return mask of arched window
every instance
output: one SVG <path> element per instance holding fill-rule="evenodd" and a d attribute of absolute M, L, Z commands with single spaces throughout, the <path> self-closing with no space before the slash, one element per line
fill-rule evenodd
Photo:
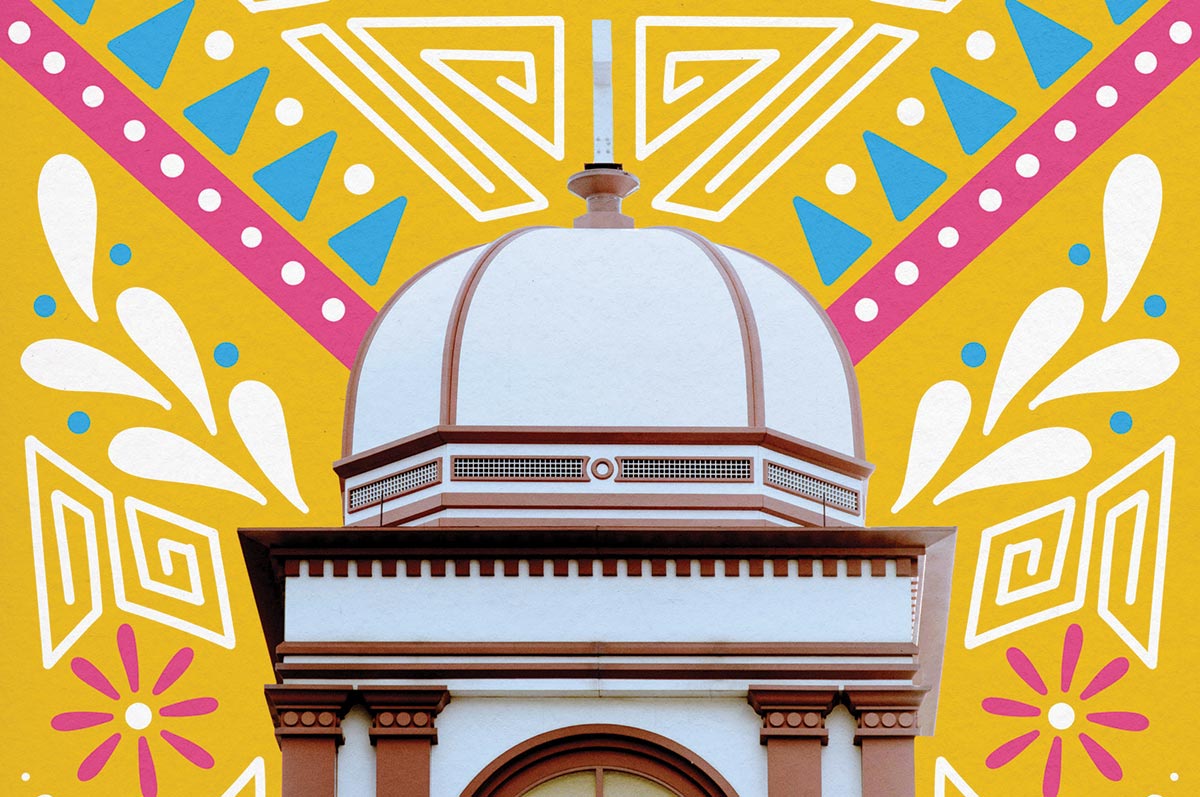
<path fill-rule="evenodd" d="M 738 797 L 731 786 L 710 766 L 694 753 L 664 737 L 634 728 L 614 725 L 585 725 L 565 728 L 535 737 L 509 750 L 481 772 L 464 791 L 462 797 Z"/>

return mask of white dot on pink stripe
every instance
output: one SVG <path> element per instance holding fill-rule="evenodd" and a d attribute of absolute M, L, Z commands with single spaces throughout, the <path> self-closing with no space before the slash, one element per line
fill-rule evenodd
<path fill-rule="evenodd" d="M 65 58 L 60 52 L 54 51 L 50 51 L 43 57 L 43 67 L 46 72 L 50 74 L 59 74 L 65 69 Z"/>
<path fill-rule="evenodd" d="M 951 226 L 941 228 L 938 233 L 938 242 L 944 248 L 952 248 L 958 244 L 960 237 L 957 229 Z"/>
<path fill-rule="evenodd" d="M 292 286 L 299 285 L 305 279 L 305 269 L 303 265 L 297 261 L 292 260 L 284 264 L 280 272 L 280 276 L 285 283 Z"/>
<path fill-rule="evenodd" d="M 15 44 L 21 45 L 25 43 L 29 40 L 31 33 L 30 25 L 23 21 L 16 21 L 10 25 L 7 32 L 9 40 Z"/>
<path fill-rule="evenodd" d="M 1172 41 L 1177 44 L 1184 44 L 1190 41 L 1192 34 L 1192 28 L 1187 22 L 1180 20 L 1173 23 L 1169 29 L 1169 35 Z"/>
<path fill-rule="evenodd" d="M 133 119 L 126 122 L 123 128 L 123 134 L 126 139 L 131 142 L 138 142 L 142 140 L 146 132 L 144 124 L 140 120 Z"/>
<path fill-rule="evenodd" d="M 1110 108 L 1114 106 L 1118 99 L 1118 94 L 1116 89 L 1110 85 L 1105 85 L 1096 91 L 1096 101 L 1101 107 Z"/>
<path fill-rule="evenodd" d="M 196 199 L 201 209 L 207 212 L 211 212 L 215 211 L 220 207 L 221 201 L 221 196 L 219 192 L 214 189 L 206 188 L 201 191 Z"/>
<path fill-rule="evenodd" d="M 241 242 L 248 248 L 255 248 L 261 244 L 263 236 L 261 232 L 258 228 L 251 226 L 244 228 L 241 234 Z"/>
<path fill-rule="evenodd" d="M 1036 156 L 1030 153 L 1026 153 L 1019 156 L 1016 161 L 1015 168 L 1019 175 L 1026 178 L 1032 178 L 1037 174 L 1040 168 L 1040 161 Z"/>
<path fill-rule="evenodd" d="M 89 85 L 82 91 L 81 98 L 85 105 L 91 108 L 99 107 L 104 102 L 104 93 L 102 89 L 95 85 Z"/>
<path fill-rule="evenodd" d="M 996 188 L 988 188 L 981 192 L 978 199 L 980 207 L 987 212 L 993 212 L 999 209 L 1002 204 L 1002 195 Z"/>
<path fill-rule="evenodd" d="M 878 314 L 878 305 L 872 298 L 861 298 L 856 302 L 854 310 L 856 317 L 863 322 L 869 322 L 874 320 Z"/>
<path fill-rule="evenodd" d="M 1071 141 L 1075 138 L 1077 131 L 1076 125 L 1070 120 L 1064 119 L 1056 123 L 1054 130 L 1055 135 L 1058 140 L 1063 142 L 1067 142 Z"/>
<path fill-rule="evenodd" d="M 1153 52 L 1143 51 L 1136 56 L 1134 62 L 1135 69 L 1140 73 L 1144 75 L 1148 75 L 1154 72 L 1157 67 L 1157 59 Z"/>
<path fill-rule="evenodd" d="M 901 262 L 895 267 L 894 274 L 896 280 L 899 284 L 907 286 L 914 284 L 919 279 L 919 270 L 915 263 L 906 260 Z"/>
<path fill-rule="evenodd" d="M 321 311 L 324 318 L 329 321 L 336 322 L 342 319 L 345 314 L 345 305 L 339 298 L 328 298 L 322 305 Z"/>

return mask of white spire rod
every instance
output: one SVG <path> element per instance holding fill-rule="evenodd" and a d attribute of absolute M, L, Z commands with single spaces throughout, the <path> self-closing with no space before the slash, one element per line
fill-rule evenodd
<path fill-rule="evenodd" d="M 593 163 L 614 163 L 613 143 L 612 41 L 611 20 L 592 20 L 593 94 L 593 122 L 594 148 Z"/>

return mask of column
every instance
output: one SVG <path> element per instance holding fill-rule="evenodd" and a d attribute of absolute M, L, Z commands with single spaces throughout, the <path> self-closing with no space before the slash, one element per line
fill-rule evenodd
<path fill-rule="evenodd" d="M 360 687 L 358 692 L 372 717 L 371 740 L 376 749 L 376 794 L 380 797 L 430 797 L 430 758 L 432 745 L 437 743 L 436 717 L 450 700 L 449 691 L 444 686 L 374 687 Z"/>
<path fill-rule="evenodd" d="M 341 719 L 348 705 L 352 691 L 348 688 L 317 685 L 270 684 L 265 687 L 265 693 L 276 727 L 276 735 L 282 754 L 282 797 L 336 797 L 336 764 L 337 746 L 342 743 Z"/>
<path fill-rule="evenodd" d="M 918 733 L 918 710 L 928 688 L 900 687 L 875 687 L 861 689 L 849 688 L 846 695 L 858 720 L 855 742 L 861 746 L 863 797 L 915 797 L 914 738 Z"/>
<path fill-rule="evenodd" d="M 821 797 L 821 749 L 828 741 L 825 718 L 834 703 L 835 691 L 826 687 L 750 686 L 749 703 L 763 719 L 760 742 L 767 747 L 768 769 L 768 797 Z"/>

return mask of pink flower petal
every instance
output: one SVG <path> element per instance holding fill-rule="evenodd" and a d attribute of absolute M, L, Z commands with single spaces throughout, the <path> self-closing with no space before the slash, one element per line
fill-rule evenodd
<path fill-rule="evenodd" d="M 214 764 L 214 759 L 206 750 L 190 740 L 164 730 L 160 732 L 162 738 L 192 764 L 204 769 L 210 769 Z"/>
<path fill-rule="evenodd" d="M 1055 735 L 1048 756 L 1043 775 L 1043 784 L 1042 789 L 1043 797 L 1057 797 L 1060 788 L 1062 767 L 1062 742 L 1061 737 Z"/>
<path fill-rule="evenodd" d="M 1086 718 L 1091 722 L 1108 727 L 1128 731 L 1142 731 L 1149 727 L 1149 719 L 1142 714 L 1134 712 L 1113 711 L 1111 712 L 1098 712 L 1088 714 Z"/>
<path fill-rule="evenodd" d="M 217 699 L 210 697 L 200 697 L 182 701 L 165 706 L 159 709 L 160 716 L 167 717 L 182 717 L 206 715 L 216 710 L 218 706 Z"/>
<path fill-rule="evenodd" d="M 138 758 L 139 780 L 142 797 L 157 797 L 158 787 L 155 766 L 146 737 L 140 736 L 138 742 Z"/>
<path fill-rule="evenodd" d="M 1120 781 L 1123 776 L 1123 771 L 1116 759 L 1104 748 L 1084 733 L 1079 733 L 1079 740 L 1093 763 L 1101 774 L 1111 781 Z"/>
<path fill-rule="evenodd" d="M 1107 664 L 1098 672 L 1080 694 L 1080 700 L 1087 700 L 1117 682 L 1129 671 L 1129 660 L 1123 657 L 1118 657 Z"/>
<path fill-rule="evenodd" d="M 105 766 L 121 739 L 121 735 L 117 733 L 112 735 L 94 749 L 80 764 L 77 774 L 78 780 L 87 781 L 95 777 Z"/>
<path fill-rule="evenodd" d="M 185 647 L 175 653 L 164 667 L 152 690 L 153 695 L 159 695 L 169 688 L 186 672 L 193 660 L 195 654 L 191 648 Z"/>
<path fill-rule="evenodd" d="M 1046 695 L 1048 690 L 1042 678 L 1028 657 L 1019 648 L 1013 647 L 1007 650 L 1007 658 L 1010 665 L 1016 674 L 1029 686 L 1041 695 Z"/>
<path fill-rule="evenodd" d="M 110 713 L 78 711 L 61 713 L 52 718 L 51 723 L 52 728 L 62 731 L 70 731 L 94 727 L 112 721 L 115 717 Z"/>
<path fill-rule="evenodd" d="M 994 750 L 987 758 L 985 762 L 988 768 L 995 769 L 1005 765 L 1011 761 L 1022 752 L 1040 736 L 1040 731 L 1035 730 L 1010 740 Z"/>
<path fill-rule="evenodd" d="M 81 657 L 72 658 L 70 666 L 73 673 L 83 682 L 102 694 L 114 700 L 118 700 L 120 696 L 105 675 L 90 661 Z"/>
<path fill-rule="evenodd" d="M 123 663 L 130 689 L 135 693 L 139 691 L 139 671 L 136 640 L 132 626 L 123 623 L 119 628 L 117 634 L 118 649 Z"/>
<path fill-rule="evenodd" d="M 1077 624 L 1072 624 L 1068 629 L 1065 635 L 1061 667 L 1061 690 L 1064 694 L 1070 691 L 1073 678 L 1080 656 L 1083 644 L 1083 629 Z"/>
<path fill-rule="evenodd" d="M 1040 708 L 1019 701 L 995 697 L 990 697 L 983 700 L 982 708 L 987 712 L 994 715 L 1018 717 L 1035 717 L 1040 716 L 1041 712 Z"/>

